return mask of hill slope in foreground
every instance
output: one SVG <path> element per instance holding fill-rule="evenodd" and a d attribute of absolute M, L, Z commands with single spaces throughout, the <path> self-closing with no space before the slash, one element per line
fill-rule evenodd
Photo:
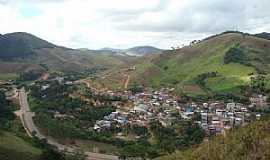
<path fill-rule="evenodd" d="M 9 132 L 5 132 L 1 131 L 0 134 L 0 159 L 3 160 L 13 160 L 17 159 L 24 160 L 34 160 L 39 159 L 40 156 L 42 152 L 43 151 L 35 147 L 31 144 L 16 136 Z"/>
<path fill-rule="evenodd" d="M 156 87 L 163 86 L 167 86 L 176 87 L 177 91 L 181 93 L 190 94 L 223 93 L 235 93 L 239 92 L 240 88 L 250 83 L 250 77 L 255 74 L 262 73 L 268 75 L 270 72 L 270 41 L 266 39 L 256 37 L 251 35 L 235 32 L 227 32 L 206 39 L 194 44 L 176 50 L 166 51 L 162 54 L 153 56 L 147 59 L 143 59 L 135 65 L 137 69 L 130 74 L 131 83 L 141 83 L 147 85 Z"/>
<path fill-rule="evenodd" d="M 265 120 L 263 121 L 257 121 L 248 125 L 244 127 L 235 129 L 230 131 L 224 136 L 217 136 L 207 142 L 205 142 L 196 147 L 180 152 L 180 151 L 168 156 L 162 157 L 156 160 L 236 160 L 234 159 L 241 160 L 253 160 L 257 159 L 264 160 L 270 159 L 270 129 L 269 120 Z"/>

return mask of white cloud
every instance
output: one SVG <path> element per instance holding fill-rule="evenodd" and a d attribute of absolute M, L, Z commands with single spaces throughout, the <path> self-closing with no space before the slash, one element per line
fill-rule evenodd
<path fill-rule="evenodd" d="M 89 48 L 116 47 L 125 48 L 140 45 L 153 45 L 162 48 L 167 48 L 185 43 L 193 39 L 199 39 L 209 35 L 221 32 L 225 30 L 238 30 L 252 32 L 270 31 L 270 13 L 268 9 L 270 2 L 269 0 L 260 0 L 256 1 L 248 0 L 236 0 L 228 2 L 228 0 L 135 0 L 56 0 L 32 0 L 25 2 L 17 0 L 0 0 L 0 32 L 4 33 L 20 31 L 28 32 L 59 45 L 76 48 Z"/>

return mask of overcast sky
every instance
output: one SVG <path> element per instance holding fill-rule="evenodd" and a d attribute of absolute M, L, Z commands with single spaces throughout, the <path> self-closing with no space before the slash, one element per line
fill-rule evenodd
<path fill-rule="evenodd" d="M 179 46 L 195 39 L 200 39 L 210 35 L 222 32 L 228 30 L 238 30 L 253 33 L 266 31 L 270 33 L 270 0 L 0 0 L 0 34 L 15 32 L 28 32 L 59 45 L 75 48 L 85 48 L 96 49 L 104 47 L 123 48 L 127 48 L 140 45 L 150 45 L 162 48 L 167 48 Z"/>

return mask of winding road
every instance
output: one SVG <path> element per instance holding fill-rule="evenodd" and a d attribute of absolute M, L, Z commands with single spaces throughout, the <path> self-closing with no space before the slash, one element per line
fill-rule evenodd
<path fill-rule="evenodd" d="M 21 108 L 20 109 L 20 117 L 25 130 L 30 137 L 33 137 L 33 133 L 37 138 L 42 139 L 47 139 L 47 143 L 57 148 L 59 151 L 76 152 L 76 148 L 74 147 L 67 146 L 59 143 L 58 142 L 51 138 L 47 137 L 40 132 L 37 127 L 34 123 L 33 119 L 34 113 L 30 111 L 30 108 L 27 99 L 27 95 L 24 88 L 23 88 L 19 90 L 19 100 Z M 88 160 L 117 160 L 119 159 L 118 156 L 102 154 L 90 152 L 85 152 L 86 158 Z"/>

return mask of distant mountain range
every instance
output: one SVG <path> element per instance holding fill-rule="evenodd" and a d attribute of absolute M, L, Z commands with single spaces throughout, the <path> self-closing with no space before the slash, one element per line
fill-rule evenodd
<path fill-rule="evenodd" d="M 270 33 L 264 32 L 263 33 L 255 34 L 253 35 L 260 38 L 262 38 L 270 40 Z"/>
<path fill-rule="evenodd" d="M 109 68 L 116 67 L 122 65 L 128 64 L 134 58 L 130 56 L 120 56 L 113 53 L 110 54 L 107 52 L 102 53 L 98 51 L 91 50 L 91 54 L 89 54 L 89 50 L 80 50 L 67 48 L 56 45 L 46 41 L 31 34 L 22 32 L 17 32 L 1 35 L 0 36 L 0 75 L 4 73 L 13 73 L 17 74 L 31 70 L 36 70 L 42 72 L 48 70 L 52 71 L 69 72 L 80 72 L 85 70 L 94 68 L 98 67 Z"/>
<path fill-rule="evenodd" d="M 136 46 L 138 47 L 134 47 L 127 49 L 123 49 L 107 48 L 102 48 L 98 50 L 80 49 L 81 50 L 87 51 L 87 50 L 94 53 L 101 53 L 114 54 L 124 56 L 139 56 L 137 57 L 153 54 L 159 54 L 163 52 L 163 50 L 155 47 L 149 46 Z"/>

